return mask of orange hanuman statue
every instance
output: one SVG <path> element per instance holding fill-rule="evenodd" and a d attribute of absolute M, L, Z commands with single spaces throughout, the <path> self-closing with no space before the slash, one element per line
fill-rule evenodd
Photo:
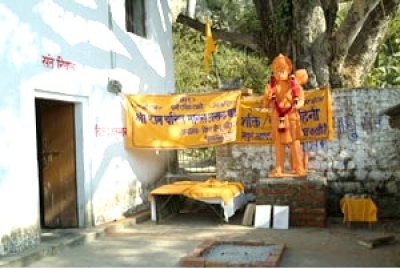
<path fill-rule="evenodd" d="M 303 133 L 300 124 L 300 117 L 298 112 L 304 105 L 304 91 L 302 86 L 308 81 L 308 75 L 306 69 L 300 69 L 292 74 L 292 63 L 289 58 L 280 53 L 272 62 L 272 73 L 270 81 L 265 87 L 263 105 L 264 109 L 272 105 L 271 123 L 272 127 L 272 139 L 274 143 L 275 153 L 275 167 L 270 176 L 276 177 L 283 176 L 284 172 L 285 152 L 286 146 L 289 145 L 290 149 L 290 161 L 292 172 L 298 176 L 302 176 L 306 175 L 305 166 L 305 161 L 302 157 L 300 143 Z"/>

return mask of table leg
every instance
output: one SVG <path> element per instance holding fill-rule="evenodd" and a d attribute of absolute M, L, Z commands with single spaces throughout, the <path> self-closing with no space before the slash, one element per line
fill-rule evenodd
<path fill-rule="evenodd" d="M 224 213 L 223 208 L 219 205 L 212 204 L 208 204 L 206 203 L 207 206 L 214 212 L 218 219 L 221 224 L 225 223 L 224 222 Z"/>
<path fill-rule="evenodd" d="M 157 224 L 164 220 L 166 218 L 174 214 L 179 213 L 180 210 L 179 207 L 180 200 L 179 199 L 180 196 L 174 195 L 156 195 L 152 198 L 156 200 L 155 201 L 156 222 Z"/>

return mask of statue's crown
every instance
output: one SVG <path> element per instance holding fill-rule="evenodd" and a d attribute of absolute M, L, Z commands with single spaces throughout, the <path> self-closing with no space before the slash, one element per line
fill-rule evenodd
<path fill-rule="evenodd" d="M 272 62 L 272 70 L 273 72 L 277 70 L 285 70 L 289 72 L 290 74 L 292 71 L 292 63 L 290 59 L 286 56 L 280 53 L 278 56 L 276 56 Z"/>

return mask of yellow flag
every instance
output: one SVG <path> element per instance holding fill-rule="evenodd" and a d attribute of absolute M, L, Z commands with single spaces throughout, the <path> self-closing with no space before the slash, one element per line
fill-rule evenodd
<path fill-rule="evenodd" d="M 209 59 L 214 51 L 215 51 L 215 47 L 212 35 L 210 25 L 208 20 L 205 24 L 205 29 L 206 43 L 204 55 L 204 67 L 207 73 L 209 72 Z"/>

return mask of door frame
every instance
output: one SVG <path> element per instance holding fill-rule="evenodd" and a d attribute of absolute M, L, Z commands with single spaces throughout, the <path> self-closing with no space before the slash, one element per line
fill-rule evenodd
<path fill-rule="evenodd" d="M 81 228 L 93 227 L 92 192 L 90 174 L 90 160 L 86 156 L 90 156 L 90 154 L 84 154 L 88 146 L 82 142 L 91 140 L 87 137 L 90 131 L 89 125 L 88 112 L 89 108 L 88 103 L 88 97 L 80 96 L 73 96 L 39 90 L 36 89 L 34 95 L 34 103 L 36 98 L 46 99 L 73 103 L 74 107 L 75 150 L 76 170 L 76 181 L 77 203 L 78 227 Z"/>

